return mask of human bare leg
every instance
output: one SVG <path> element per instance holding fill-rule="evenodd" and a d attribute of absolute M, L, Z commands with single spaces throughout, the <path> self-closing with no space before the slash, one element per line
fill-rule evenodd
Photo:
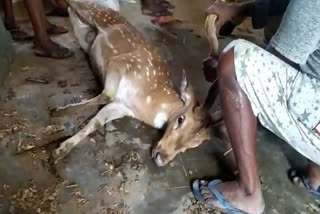
<path fill-rule="evenodd" d="M 4 24 L 7 30 L 11 33 L 12 37 L 13 40 L 18 41 L 23 41 L 32 39 L 32 36 L 31 36 L 22 29 L 20 27 L 16 22 L 14 15 L 13 9 L 12 0 L 3 0 L 2 3 L 3 8 L 4 12 Z"/>
<path fill-rule="evenodd" d="M 216 189 L 221 192 L 227 201 L 235 208 L 251 213 L 262 213 L 264 209 L 264 203 L 262 195 L 261 186 L 259 181 L 258 166 L 256 154 L 256 138 L 257 120 L 253 113 L 249 100 L 238 84 L 235 73 L 234 60 L 234 52 L 232 48 L 222 55 L 219 61 L 218 72 L 219 85 L 222 101 L 222 109 L 224 118 L 238 166 L 239 178 L 237 181 L 221 183 L 216 185 Z M 201 193 L 206 202 L 216 207 L 221 207 L 221 204 L 217 200 L 208 187 L 206 182 L 201 182 Z"/>
<path fill-rule="evenodd" d="M 45 9 L 39 11 L 39 12 L 43 20 L 46 20 L 46 25 L 47 33 L 52 35 L 56 35 L 63 34 L 67 33 L 68 31 L 67 29 L 61 26 L 53 25 L 55 24 L 50 23 L 46 17 L 44 10 Z M 43 7 L 41 4 L 40 6 L 43 8 Z"/>
<path fill-rule="evenodd" d="M 60 59 L 65 58 L 72 56 L 72 52 L 68 49 L 61 46 L 51 40 L 48 35 L 47 30 L 47 26 L 46 19 L 44 13 L 44 9 L 41 0 L 25 0 L 25 3 L 32 23 L 35 34 L 34 37 L 35 50 L 36 55 L 54 58 Z"/>

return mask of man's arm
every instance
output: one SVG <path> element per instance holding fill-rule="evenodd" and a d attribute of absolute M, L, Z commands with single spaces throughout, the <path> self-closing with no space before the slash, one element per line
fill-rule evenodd
<path fill-rule="evenodd" d="M 258 29 L 264 27 L 266 23 L 269 16 L 273 16 L 282 15 L 285 11 L 290 1 L 291 0 L 250 0 L 245 2 L 237 3 L 227 3 L 220 1 L 222 0 L 218 0 L 210 6 L 207 10 L 207 14 L 215 14 L 219 17 L 216 23 L 217 31 L 223 35 L 227 35 L 231 33 L 234 27 L 242 21 L 246 17 L 252 17 L 252 24 L 254 28 Z M 229 33 L 221 33 L 220 29 L 221 27 L 221 31 L 225 31 Z M 227 30 L 223 29 L 227 25 Z"/>
<path fill-rule="evenodd" d="M 291 0 L 286 11 L 284 15 L 281 23 L 276 33 L 271 40 L 270 44 L 275 50 L 288 59 L 293 62 L 297 64 L 305 64 L 310 54 L 316 50 L 320 40 L 320 15 L 319 11 L 320 7 L 320 1 L 300 0 Z"/>
<path fill-rule="evenodd" d="M 268 17 L 271 16 L 279 16 L 283 14 L 285 12 L 290 0 L 257 0 L 253 3 L 252 10 L 252 24 L 255 29 L 259 29 L 264 27 L 266 25 Z"/>

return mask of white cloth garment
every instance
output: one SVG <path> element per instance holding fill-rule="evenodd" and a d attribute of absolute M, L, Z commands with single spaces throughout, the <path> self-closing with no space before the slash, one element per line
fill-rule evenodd
<path fill-rule="evenodd" d="M 319 107 L 320 97 L 320 81 L 303 72 L 300 72 L 265 50 L 247 41 L 239 39 L 230 43 L 226 49 L 234 47 L 235 59 L 235 67 L 237 80 L 240 86 L 247 96 L 251 104 L 254 113 L 257 117 L 262 125 L 292 146 L 296 150 L 310 160 L 320 165 L 320 136 L 316 133 L 315 129 L 320 120 L 319 114 L 318 123 L 313 127 L 309 127 L 308 118 L 311 115 L 307 112 Z"/>

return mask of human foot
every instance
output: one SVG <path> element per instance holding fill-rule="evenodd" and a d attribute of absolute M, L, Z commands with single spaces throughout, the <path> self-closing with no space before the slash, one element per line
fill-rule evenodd
<path fill-rule="evenodd" d="M 24 41 L 31 40 L 33 37 L 24 31 L 22 28 L 19 27 L 15 28 L 7 29 L 10 33 L 13 40 L 16 41 Z"/>
<path fill-rule="evenodd" d="M 168 16 L 173 14 L 169 11 L 169 10 L 174 8 L 175 7 L 168 2 L 169 1 L 163 0 L 141 0 L 142 8 L 142 12 L 144 15 L 155 16 L 155 17 L 162 16 Z"/>
<path fill-rule="evenodd" d="M 259 214 L 263 213 L 264 209 L 264 203 L 261 191 L 261 189 L 257 189 L 255 192 L 248 194 L 240 187 L 238 182 L 224 182 L 223 184 L 221 180 L 215 180 L 208 183 L 207 181 L 198 181 L 198 180 L 193 183 L 193 191 L 195 196 L 197 200 L 205 202 L 208 205 L 214 208 L 223 212 L 236 213 L 255 214 Z"/>
<path fill-rule="evenodd" d="M 11 35 L 13 40 L 16 41 L 24 41 L 32 39 L 32 36 L 27 33 L 18 25 L 14 22 L 13 23 L 5 22 L 5 28 L 9 31 Z"/>
<path fill-rule="evenodd" d="M 68 29 L 64 28 L 65 27 L 55 25 L 49 22 L 47 22 L 47 33 L 51 35 L 58 35 L 68 33 Z"/>
<path fill-rule="evenodd" d="M 73 52 L 67 48 L 64 47 L 50 40 L 51 41 L 45 42 L 39 42 L 35 41 L 35 53 L 37 56 L 53 58 L 57 59 L 61 59 L 68 58 L 72 56 L 73 56 Z"/>

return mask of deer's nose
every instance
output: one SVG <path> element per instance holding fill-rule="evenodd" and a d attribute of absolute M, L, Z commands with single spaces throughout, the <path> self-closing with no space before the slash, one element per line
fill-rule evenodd
<path fill-rule="evenodd" d="M 165 164 L 160 153 L 157 153 L 154 158 L 155 161 L 157 165 L 161 167 L 162 166 L 166 165 Z"/>
<path fill-rule="evenodd" d="M 153 157 L 151 158 L 156 158 L 156 155 L 162 151 L 162 144 L 161 146 L 162 142 L 160 142 L 162 141 L 158 142 L 158 144 L 153 148 L 151 156 Z"/>

